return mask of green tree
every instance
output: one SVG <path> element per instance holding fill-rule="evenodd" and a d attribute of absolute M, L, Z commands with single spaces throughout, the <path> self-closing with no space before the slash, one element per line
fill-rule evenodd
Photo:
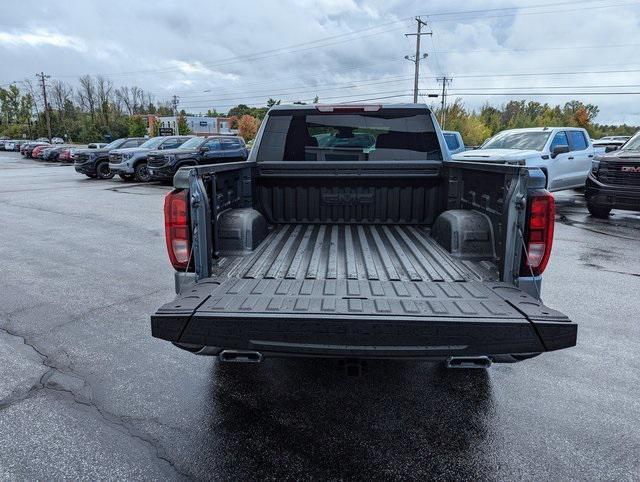
<path fill-rule="evenodd" d="M 178 118 L 178 126 L 179 134 L 182 135 L 186 135 L 191 134 L 191 131 L 187 123 L 184 111 L 181 112 L 184 112 L 180 114 Z"/>
<path fill-rule="evenodd" d="M 129 124 L 128 129 L 129 137 L 143 137 L 147 134 L 147 130 L 146 125 L 143 118 L 139 115 L 134 115 L 129 118 Z"/>

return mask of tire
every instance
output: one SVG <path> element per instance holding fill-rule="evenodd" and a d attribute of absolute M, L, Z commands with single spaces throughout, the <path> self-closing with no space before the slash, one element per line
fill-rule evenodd
<path fill-rule="evenodd" d="M 133 181 L 135 176 L 132 174 L 118 174 L 121 179 L 125 181 L 129 182 Z"/>
<path fill-rule="evenodd" d="M 147 162 L 140 162 L 135 168 L 135 172 L 134 177 L 137 182 L 148 182 L 151 180 L 151 176 L 147 168 Z"/>
<path fill-rule="evenodd" d="M 114 177 L 114 173 L 110 170 L 108 163 L 109 162 L 104 161 L 97 164 L 96 168 L 97 178 L 105 180 L 110 179 Z"/>
<path fill-rule="evenodd" d="M 602 219 L 606 219 L 608 218 L 610 214 L 611 208 L 599 207 L 594 205 L 590 203 L 587 203 L 587 207 L 589 212 L 593 217 Z"/>
<path fill-rule="evenodd" d="M 92 178 L 96 178 L 96 175 L 94 174 L 85 174 L 87 177 Z"/>

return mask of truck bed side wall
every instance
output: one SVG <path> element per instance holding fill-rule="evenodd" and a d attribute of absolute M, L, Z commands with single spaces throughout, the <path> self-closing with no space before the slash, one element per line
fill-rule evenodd
<path fill-rule="evenodd" d="M 520 263 L 522 241 L 521 236 L 524 227 L 525 207 L 529 175 L 525 167 L 452 161 L 447 163 L 448 191 L 447 197 L 448 209 L 470 209 L 485 214 L 491 221 L 494 237 L 495 249 L 501 280 L 512 283 L 517 276 Z"/>

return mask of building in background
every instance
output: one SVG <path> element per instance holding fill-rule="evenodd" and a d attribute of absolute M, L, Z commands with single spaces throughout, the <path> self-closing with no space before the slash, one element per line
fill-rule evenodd
<path fill-rule="evenodd" d="M 231 128 L 231 119 L 223 117 L 189 116 L 185 116 L 186 123 L 192 135 L 205 136 L 216 134 L 237 134 L 237 130 Z M 156 117 L 153 121 L 159 123 L 159 131 L 160 135 L 177 135 L 178 118 L 174 116 Z M 153 122 L 150 122 L 149 126 L 150 132 L 153 127 Z"/>

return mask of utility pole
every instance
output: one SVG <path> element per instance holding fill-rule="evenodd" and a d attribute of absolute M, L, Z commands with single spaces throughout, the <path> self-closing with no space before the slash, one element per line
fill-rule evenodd
<path fill-rule="evenodd" d="M 46 85 L 46 80 L 51 76 L 45 75 L 42 71 L 41 73 L 36 75 L 39 79 L 41 84 L 42 92 L 44 103 L 44 109 L 48 136 L 50 142 L 52 138 L 50 119 L 50 111 L 48 102 L 47 98 Z"/>
<path fill-rule="evenodd" d="M 405 59 L 412 61 L 415 65 L 414 82 L 414 97 L 413 102 L 416 103 L 418 102 L 418 94 L 419 72 L 419 67 L 420 61 L 428 56 L 426 53 L 421 56 L 420 49 L 420 41 L 422 35 L 433 35 L 432 31 L 426 32 L 422 32 L 422 26 L 427 26 L 427 23 L 425 22 L 418 16 L 415 19 L 417 23 L 417 32 L 405 34 L 406 37 L 412 36 L 416 36 L 416 51 L 415 56 L 405 56 Z"/>
<path fill-rule="evenodd" d="M 177 95 L 173 95 L 172 99 L 172 103 L 175 119 L 176 131 L 176 135 L 180 135 L 179 129 L 178 110 L 177 110 L 179 102 L 179 99 Z"/>
<path fill-rule="evenodd" d="M 446 85 L 454 79 L 444 76 L 437 79 L 437 82 L 442 82 L 441 106 L 441 116 L 440 123 L 443 130 L 445 127 L 445 122 L 446 118 L 445 114 L 446 104 Z"/>

